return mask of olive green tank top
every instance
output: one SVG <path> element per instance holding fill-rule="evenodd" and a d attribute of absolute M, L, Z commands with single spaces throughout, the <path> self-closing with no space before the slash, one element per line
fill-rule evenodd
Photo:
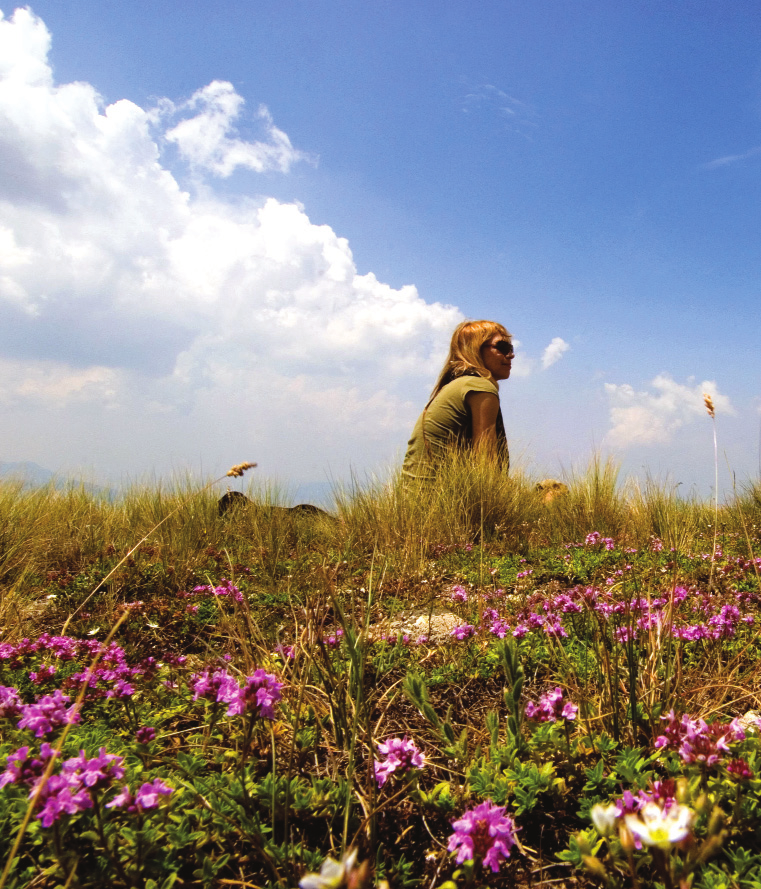
<path fill-rule="evenodd" d="M 495 384 L 483 377 L 476 375 L 463 375 L 451 381 L 441 389 L 416 422 L 409 442 L 402 469 L 403 475 L 408 478 L 429 480 L 435 477 L 436 470 L 435 465 L 451 447 L 470 448 L 473 442 L 472 419 L 465 397 L 471 392 L 484 392 L 500 396 Z M 509 456 L 501 410 L 497 416 L 496 431 L 500 462 L 506 469 L 509 465 Z"/>

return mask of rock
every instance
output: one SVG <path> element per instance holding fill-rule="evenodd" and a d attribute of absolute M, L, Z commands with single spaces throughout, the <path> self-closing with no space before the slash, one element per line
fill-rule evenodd
<path fill-rule="evenodd" d="M 415 608 L 397 615 L 389 622 L 374 625 L 371 629 L 374 635 L 385 635 L 394 638 L 400 634 L 409 636 L 412 642 L 423 636 L 427 637 L 427 641 L 437 643 L 442 642 L 449 638 L 453 629 L 465 622 L 460 616 L 444 608 L 427 606 Z"/>
<path fill-rule="evenodd" d="M 223 516 L 234 510 L 251 507 L 256 505 L 240 491 L 227 491 L 219 500 L 217 506 L 219 515 Z M 316 506 L 309 504 L 299 504 L 292 507 L 269 506 L 257 508 L 275 513 L 317 517 L 322 516 L 335 520 L 335 517 Z"/>
<path fill-rule="evenodd" d="M 753 710 L 748 710 L 743 716 L 739 717 L 738 721 L 743 730 L 746 731 L 751 730 L 758 731 L 761 720 L 761 713 Z"/>

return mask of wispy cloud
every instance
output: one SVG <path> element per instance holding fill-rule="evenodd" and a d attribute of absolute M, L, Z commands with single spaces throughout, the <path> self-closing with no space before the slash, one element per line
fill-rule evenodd
<path fill-rule="evenodd" d="M 547 369 L 561 359 L 564 353 L 570 349 L 570 345 L 560 337 L 554 337 L 550 343 L 543 352 L 541 361 L 543 369 Z"/>
<path fill-rule="evenodd" d="M 287 134 L 275 126 L 268 109 L 263 105 L 259 107 L 256 117 L 261 123 L 265 132 L 265 140 L 252 142 L 239 138 L 234 123 L 240 116 L 244 100 L 229 82 L 215 81 L 195 92 L 189 101 L 179 106 L 165 100 L 159 106 L 162 114 L 177 112 L 198 111 L 194 116 L 186 118 L 164 134 L 167 141 L 176 144 L 182 157 L 195 167 L 201 168 L 221 177 L 228 177 L 240 166 L 257 172 L 274 171 L 288 172 L 292 164 L 298 161 L 309 159 L 307 155 L 293 147 Z"/>
<path fill-rule="evenodd" d="M 477 112 L 490 114 L 502 121 L 507 128 L 528 138 L 531 129 L 536 127 L 536 113 L 533 107 L 492 84 L 466 84 L 466 92 L 462 100 L 462 111 L 466 114 L 473 114 Z"/>
<path fill-rule="evenodd" d="M 515 338 L 512 340 L 515 352 L 511 375 L 514 378 L 522 378 L 530 376 L 537 370 L 539 364 L 544 371 L 557 362 L 570 347 L 568 343 L 560 337 L 554 337 L 542 353 L 541 358 L 530 357 L 523 351 L 521 341 Z"/>
<path fill-rule="evenodd" d="M 742 153 L 723 156 L 701 165 L 701 169 L 713 169 L 741 162 L 755 156 L 761 154 L 761 144 Z"/>
<path fill-rule="evenodd" d="M 629 384 L 605 384 L 605 390 L 609 400 L 611 427 L 605 437 L 606 443 L 616 447 L 625 448 L 632 445 L 652 445 L 669 443 L 679 429 L 706 415 L 703 393 L 711 394 L 717 413 L 734 414 L 734 410 L 728 397 L 719 393 L 717 385 L 714 381 L 704 381 L 696 385 L 679 384 L 670 375 L 663 373 L 654 378 L 651 383 L 652 391 L 637 391 Z"/>

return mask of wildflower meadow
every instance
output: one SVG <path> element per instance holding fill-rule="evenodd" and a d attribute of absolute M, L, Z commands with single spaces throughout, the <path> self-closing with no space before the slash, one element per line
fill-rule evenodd
<path fill-rule="evenodd" d="M 224 485 L 134 488 L 114 500 L 80 489 L 0 484 L 0 887 L 297 887 L 317 889 L 586 886 L 720 889 L 761 887 L 761 545 L 761 487 L 750 483 L 723 502 L 679 496 L 669 483 L 633 484 L 600 460 L 564 480 L 568 491 L 548 499 L 529 475 L 453 459 L 434 489 L 411 491 L 397 479 L 338 491 L 330 514 L 304 514 L 278 509 L 278 493 L 249 484 L 250 500 L 220 515 L 216 504 Z"/>

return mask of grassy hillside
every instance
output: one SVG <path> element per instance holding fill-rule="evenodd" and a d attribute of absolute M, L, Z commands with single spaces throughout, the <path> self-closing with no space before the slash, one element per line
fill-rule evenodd
<path fill-rule="evenodd" d="M 0 858 L 5 867 L 0 886 L 288 886 L 321 887 L 487 885 L 761 886 L 761 759 L 755 709 L 761 710 L 759 670 L 761 488 L 749 486 L 724 504 L 681 498 L 667 485 L 627 483 L 600 460 L 566 481 L 567 492 L 547 503 L 532 478 L 454 459 L 433 489 L 407 489 L 398 481 L 337 492 L 332 515 L 305 515 L 281 509 L 274 494 L 251 484 L 252 503 L 219 516 L 216 503 L 225 486 L 136 489 L 112 500 L 81 489 L 27 488 L 0 482 Z"/>

